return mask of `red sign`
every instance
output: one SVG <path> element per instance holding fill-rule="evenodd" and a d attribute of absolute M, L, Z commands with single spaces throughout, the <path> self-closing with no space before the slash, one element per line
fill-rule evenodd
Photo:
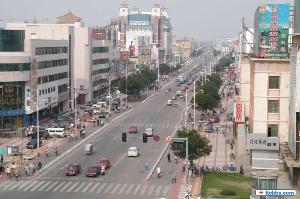
<path fill-rule="evenodd" d="M 234 105 L 234 113 L 235 123 L 238 124 L 243 124 L 244 122 L 244 108 L 243 103 L 242 105 L 239 95 L 236 99 L 236 103 Z"/>

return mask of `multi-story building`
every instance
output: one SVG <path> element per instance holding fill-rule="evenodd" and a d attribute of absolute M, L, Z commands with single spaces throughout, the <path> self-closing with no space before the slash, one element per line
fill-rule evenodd
<path fill-rule="evenodd" d="M 191 40 L 187 38 L 182 38 L 184 39 L 176 39 L 175 44 L 176 47 L 181 49 L 182 53 L 182 55 L 183 61 L 187 61 L 191 56 L 192 45 Z"/>
<path fill-rule="evenodd" d="M 150 63 L 155 64 L 158 56 L 159 62 L 166 62 L 167 59 L 169 59 L 172 53 L 172 29 L 169 16 L 166 9 L 161 7 L 157 4 L 154 5 L 151 12 L 142 12 L 135 8 L 130 10 L 127 4 L 122 4 L 119 11 L 119 40 L 122 51 L 129 51 L 131 61 L 137 62 Z M 155 48 L 158 48 L 159 56 L 155 52 Z"/>
<path fill-rule="evenodd" d="M 39 105 L 40 114 L 53 116 L 73 108 L 76 99 L 77 103 L 84 103 L 93 99 L 105 93 L 108 88 L 109 79 L 113 81 L 120 77 L 120 71 L 118 43 L 117 37 L 118 27 L 117 23 L 111 23 L 110 25 L 100 29 L 84 27 L 80 17 L 75 16 L 72 12 L 68 13 L 58 18 L 57 23 L 7 23 L 0 35 L 0 84 L 1 104 L 0 119 L 2 127 L 19 127 L 24 126 L 28 123 L 34 121 L 36 117 L 36 109 L 34 105 L 36 98 L 34 93 L 38 93 Z M 12 93 L 18 93 L 19 97 L 15 97 Z M 109 73 L 112 67 L 112 73 Z"/>
<path fill-rule="evenodd" d="M 11 29 L 7 27 L 0 30 L 0 88 L 1 100 L 0 104 L 1 108 L 0 115 L 0 128 L 17 128 L 26 126 L 28 122 L 34 121 L 36 117 L 37 105 L 39 109 L 41 116 L 47 115 L 52 117 L 60 111 L 64 111 L 68 109 L 68 94 L 69 58 L 68 54 L 69 50 L 68 40 L 54 38 L 50 39 L 42 38 L 38 35 L 26 30 L 21 27 Z"/>

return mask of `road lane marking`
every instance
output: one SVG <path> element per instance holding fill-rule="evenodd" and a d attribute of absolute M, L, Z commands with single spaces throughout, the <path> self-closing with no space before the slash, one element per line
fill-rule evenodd
<path fill-rule="evenodd" d="M 45 191 L 50 191 L 57 183 L 58 185 L 58 181 L 56 181 L 48 187 Z"/>
<path fill-rule="evenodd" d="M 134 187 L 134 184 L 131 184 L 127 190 L 126 193 L 126 195 L 128 195 L 133 187 Z"/>
<path fill-rule="evenodd" d="M 110 193 L 114 194 L 121 185 L 122 184 L 117 184 L 112 190 Z"/>
<path fill-rule="evenodd" d="M 133 194 L 136 195 L 141 186 L 141 184 L 139 184 L 136 188 Z"/>
<path fill-rule="evenodd" d="M 162 188 L 161 184 L 160 186 L 157 187 L 155 191 L 155 195 L 158 196 L 160 195 L 160 192 Z"/>
<path fill-rule="evenodd" d="M 19 186 L 17 190 L 20 190 L 24 187 L 28 185 L 31 181 L 26 181 L 24 182 L 23 180 L 23 184 Z"/>
<path fill-rule="evenodd" d="M 89 187 L 93 185 L 93 182 L 91 182 L 87 184 L 86 187 L 80 192 L 86 192 L 87 191 Z"/>
<path fill-rule="evenodd" d="M 149 185 L 143 185 L 142 189 L 141 187 L 140 195 L 144 195 L 146 190 L 148 186 Z"/>
<path fill-rule="evenodd" d="M 103 183 L 100 187 L 96 192 L 96 193 L 100 193 L 106 185 L 108 183 Z"/>
<path fill-rule="evenodd" d="M 111 183 L 106 189 L 104 192 L 104 194 L 108 192 L 114 185 L 114 183 Z"/>
<path fill-rule="evenodd" d="M 4 190 L 8 188 L 15 183 L 18 183 L 15 181 L 8 181 L 8 183 L 4 184 L 6 185 L 2 187 L 1 190 Z"/>
<path fill-rule="evenodd" d="M 34 191 L 40 187 L 45 181 L 41 181 L 37 183 L 30 191 Z"/>
<path fill-rule="evenodd" d="M 62 192 L 65 191 L 68 187 L 69 186 L 74 182 L 69 181 L 71 182 L 69 182 L 58 192 Z"/>
<path fill-rule="evenodd" d="M 23 191 L 27 191 L 29 189 L 34 185 L 39 182 L 37 181 L 33 181 L 32 183 L 23 189 Z"/>
<path fill-rule="evenodd" d="M 94 184 L 94 186 L 88 191 L 91 193 L 101 184 L 98 182 Z"/>
<path fill-rule="evenodd" d="M 72 190 L 72 188 L 73 190 L 75 186 L 76 187 L 79 183 L 80 182 L 76 182 L 65 192 L 71 192 Z"/>
<path fill-rule="evenodd" d="M 77 180 L 81 180 L 96 181 L 102 181 L 105 179 L 101 178 L 97 178 L 93 179 L 91 178 L 87 179 L 86 177 L 73 177 L 69 178 L 71 177 L 68 178 L 64 177 L 66 178 L 52 177 L 54 178 L 50 177 L 40 177 L 37 179 L 43 180 L 41 179 L 46 180 L 73 180 L 71 181 Z"/>
<path fill-rule="evenodd" d="M 53 192 L 55 192 L 63 186 L 61 185 L 63 185 L 67 182 L 63 181 L 61 182 L 59 182 L 61 183 L 57 185 L 52 191 Z"/>
<path fill-rule="evenodd" d="M 114 168 L 116 168 L 116 167 L 122 160 L 124 158 L 127 156 L 127 152 L 126 153 L 122 153 L 124 154 L 114 163 L 113 169 L 112 167 L 111 172 L 112 170 L 113 172 Z"/>
<path fill-rule="evenodd" d="M 14 189 L 18 186 L 20 185 L 20 183 L 16 183 L 14 184 L 10 187 L 6 190 L 9 190 L 10 191 Z"/>
<path fill-rule="evenodd" d="M 47 183 L 45 184 L 38 189 L 37 191 L 41 191 L 45 188 L 50 184 L 53 182 L 51 181 L 47 181 L 49 182 L 45 182 Z"/>
<path fill-rule="evenodd" d="M 118 194 L 121 194 L 127 185 L 128 184 L 124 184 L 118 192 Z"/>
<path fill-rule="evenodd" d="M 156 185 L 151 185 L 148 192 L 148 196 L 150 196 L 154 190 L 155 186 Z"/>
<path fill-rule="evenodd" d="M 165 186 L 163 190 L 163 196 L 167 196 L 169 188 L 169 186 Z"/>
<path fill-rule="evenodd" d="M 61 170 L 64 170 L 67 166 L 68 168 L 69 163 L 64 164 L 62 167 L 58 168 Z"/>
<path fill-rule="evenodd" d="M 73 192 L 78 192 L 86 183 L 87 182 L 83 182 L 78 186 L 80 187 L 76 187 L 78 188 Z"/>

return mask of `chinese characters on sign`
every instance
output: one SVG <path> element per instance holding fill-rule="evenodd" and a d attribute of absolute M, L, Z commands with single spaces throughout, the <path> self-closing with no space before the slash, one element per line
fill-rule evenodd
<path fill-rule="evenodd" d="M 242 105 L 239 95 L 236 99 L 236 103 L 234 105 L 234 113 L 235 123 L 238 124 L 243 124 L 245 120 L 244 119 L 244 108 L 243 103 Z"/>
<path fill-rule="evenodd" d="M 288 45 L 289 23 L 289 4 L 265 4 L 260 6 L 258 10 L 256 15 L 257 19 L 257 24 L 255 30 L 257 36 L 256 41 L 258 44 L 256 48 L 257 56 L 261 58 L 274 58 L 272 57 L 280 58 L 284 58 L 288 57 Z"/>
<path fill-rule="evenodd" d="M 247 149 L 251 149 L 258 150 L 262 149 L 263 150 L 279 150 L 279 141 L 277 137 L 267 137 L 267 135 L 262 133 L 252 133 L 247 136 Z"/>

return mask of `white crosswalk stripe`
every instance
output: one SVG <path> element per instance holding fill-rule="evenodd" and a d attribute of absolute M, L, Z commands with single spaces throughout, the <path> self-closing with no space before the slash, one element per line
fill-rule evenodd
<path fill-rule="evenodd" d="M 107 183 L 103 183 L 100 187 L 96 192 L 97 193 L 99 193 L 103 190 Z"/>
<path fill-rule="evenodd" d="M 67 191 L 67 192 L 71 192 L 79 183 L 80 182 L 75 182 Z"/>
<path fill-rule="evenodd" d="M 94 186 L 88 191 L 91 193 L 101 184 L 98 182 L 94 184 Z"/>
<path fill-rule="evenodd" d="M 131 184 L 127 190 L 126 193 L 126 195 L 128 195 L 135 185 L 133 184 Z"/>
<path fill-rule="evenodd" d="M 47 182 L 36 191 L 41 191 L 47 187 L 48 185 L 52 183 L 52 181 L 49 181 Z"/>
<path fill-rule="evenodd" d="M 78 186 L 80 187 L 76 187 L 78 188 L 73 192 L 77 192 L 87 183 L 84 182 L 82 183 L 80 183 L 82 184 Z"/>
<path fill-rule="evenodd" d="M 81 192 L 86 192 L 89 188 L 90 187 L 93 185 L 93 182 L 91 182 L 87 184 Z"/>
<path fill-rule="evenodd" d="M 51 190 L 54 186 L 57 186 L 55 185 L 59 183 L 60 182 L 56 181 L 52 184 L 45 190 L 46 192 Z"/>
<path fill-rule="evenodd" d="M 86 182 L 81 181 L 73 182 L 75 181 L 49 180 L 25 180 L 23 181 L 11 181 L 5 182 L 0 184 L 1 188 L 0 187 L 1 191 L 13 191 L 38 192 L 50 192 L 48 191 L 59 193 L 63 192 L 68 193 L 72 192 L 75 193 L 79 192 L 84 193 L 95 193 L 100 194 L 137 195 L 141 196 L 145 195 L 149 196 L 153 195 L 158 196 L 166 196 L 169 190 L 169 186 L 164 186 L 152 184 L 134 184 L 110 183 L 90 181 Z"/>
<path fill-rule="evenodd" d="M 74 182 L 67 182 L 69 183 L 65 184 L 64 188 L 63 186 L 62 189 L 59 190 L 59 192 L 64 192 L 68 187 L 69 186 Z"/>
<path fill-rule="evenodd" d="M 45 181 L 41 181 L 37 183 L 30 191 L 34 191 L 40 187 Z"/>
<path fill-rule="evenodd" d="M 114 185 L 114 183 L 112 183 L 105 189 L 104 194 L 108 192 Z"/>

